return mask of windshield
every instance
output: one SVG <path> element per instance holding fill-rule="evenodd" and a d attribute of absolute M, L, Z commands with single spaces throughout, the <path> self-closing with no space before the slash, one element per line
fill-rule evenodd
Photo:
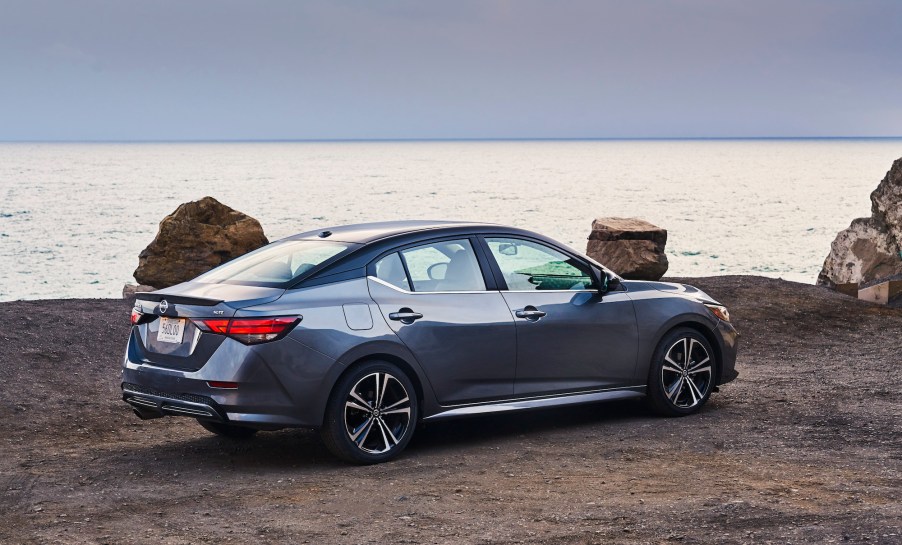
<path fill-rule="evenodd" d="M 288 240 L 274 243 L 237 258 L 207 272 L 196 278 L 196 282 L 213 283 L 242 284 L 277 287 L 282 285 L 349 248 L 351 244 L 329 241 Z"/>

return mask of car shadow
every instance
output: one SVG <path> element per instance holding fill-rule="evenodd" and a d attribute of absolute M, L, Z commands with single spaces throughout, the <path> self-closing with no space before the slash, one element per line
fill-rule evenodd
<path fill-rule="evenodd" d="M 525 437 L 539 440 L 545 435 L 551 432 L 575 433 L 586 428 L 596 429 L 600 427 L 617 426 L 634 421 L 654 417 L 640 400 L 621 400 L 566 407 L 504 413 L 497 413 L 421 424 L 408 447 L 409 451 L 426 452 L 455 448 L 501 444 L 513 438 L 519 439 Z"/>
<path fill-rule="evenodd" d="M 335 458 L 325 447 L 314 430 L 289 429 L 272 432 L 261 432 L 249 439 L 233 439 L 211 435 L 192 421 L 179 419 L 176 430 L 174 419 L 162 419 L 144 423 L 152 428 L 140 443 L 117 446 L 114 458 L 118 463 L 125 463 L 130 471 L 139 471 L 143 468 L 204 468 L 208 470 L 247 471 L 266 469 L 340 468 L 349 466 Z M 654 418 L 639 400 L 625 400 L 568 407 L 477 416 L 421 424 L 401 460 L 417 456 L 443 455 L 458 450 L 463 454 L 475 448 L 498 447 L 513 439 L 525 437 L 539 441 L 549 433 L 579 434 L 590 429 L 596 432 L 612 427 L 619 431 L 632 422 Z"/>

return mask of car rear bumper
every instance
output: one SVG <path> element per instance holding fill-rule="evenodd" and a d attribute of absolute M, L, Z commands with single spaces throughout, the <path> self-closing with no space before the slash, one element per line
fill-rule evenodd
<path fill-rule="evenodd" d="M 176 416 L 189 416 L 205 420 L 220 422 L 227 422 L 228 418 L 225 413 L 212 398 L 190 394 L 172 394 L 129 383 L 122 383 L 123 400 L 131 405 L 137 415 L 143 419 L 150 419 L 169 415 Z"/>
<path fill-rule="evenodd" d="M 203 380 L 175 376 L 167 369 L 128 362 L 123 372 L 122 397 L 140 418 L 147 419 L 169 416 L 184 416 L 222 423 L 248 426 L 263 429 L 276 429 L 286 427 L 313 427 L 312 423 L 296 416 L 296 408 L 292 404 L 272 400 L 264 405 L 256 394 L 239 393 L 240 387 L 236 390 L 229 390 L 212 388 Z"/>
<path fill-rule="evenodd" d="M 248 346 L 227 338 L 198 370 L 176 369 L 137 357 L 134 350 L 127 350 L 122 367 L 122 397 L 141 418 L 154 418 L 162 416 L 185 416 L 217 422 L 267 429 L 287 427 L 319 427 L 322 422 L 323 408 L 320 394 L 326 377 L 325 372 L 334 362 L 288 338 L 263 345 Z M 210 382 L 233 382 L 237 388 L 211 387 Z"/>

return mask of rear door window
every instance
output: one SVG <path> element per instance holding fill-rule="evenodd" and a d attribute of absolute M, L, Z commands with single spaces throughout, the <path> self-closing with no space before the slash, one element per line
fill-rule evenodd
<path fill-rule="evenodd" d="M 486 287 L 480 266 L 470 241 L 466 239 L 436 242 L 400 251 L 413 285 L 413 291 L 421 292 L 466 291 L 484 291 Z"/>
<path fill-rule="evenodd" d="M 375 266 L 376 276 L 379 279 L 405 291 L 411 291 L 406 272 L 404 266 L 398 253 L 392 253 L 376 262 Z"/>

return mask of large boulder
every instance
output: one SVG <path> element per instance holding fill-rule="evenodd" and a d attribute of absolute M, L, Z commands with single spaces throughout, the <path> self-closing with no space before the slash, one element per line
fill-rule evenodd
<path fill-rule="evenodd" d="M 817 284 L 833 287 L 844 284 L 856 284 L 866 282 L 896 274 L 899 270 L 900 261 L 898 247 L 890 233 L 880 227 L 882 226 L 872 218 L 859 218 L 852 221 L 850 227 L 840 232 L 831 245 L 831 250 L 825 261 L 818 278 Z"/>
<path fill-rule="evenodd" d="M 130 283 L 126 283 L 123 287 L 122 294 L 123 299 L 129 299 L 135 297 L 139 293 L 143 293 L 155 291 L 157 288 L 152 286 L 144 285 L 135 285 Z"/>
<path fill-rule="evenodd" d="M 902 274 L 902 196 L 902 159 L 897 159 L 871 196 L 872 217 L 854 219 L 849 227 L 839 233 L 832 244 L 817 281 L 819 285 L 834 287 L 841 284 L 856 283 L 869 283 L 885 278 Z"/>
<path fill-rule="evenodd" d="M 887 231 L 898 246 L 902 246 L 902 158 L 896 160 L 884 178 L 870 196 L 872 204 L 871 209 L 874 220 Z"/>
<path fill-rule="evenodd" d="M 627 279 L 656 280 L 661 278 L 667 270 L 669 265 L 665 252 L 667 237 L 667 231 L 646 221 L 636 218 L 602 217 L 593 221 L 592 230 L 588 238 L 586 254 Z"/>
<path fill-rule="evenodd" d="M 231 208 L 209 196 L 200 200 L 183 204 L 161 221 L 156 237 L 139 255 L 139 264 L 133 275 L 139 284 L 163 288 L 189 280 L 221 264 L 267 244 L 267 239 L 259 222 L 255 219 Z"/>

